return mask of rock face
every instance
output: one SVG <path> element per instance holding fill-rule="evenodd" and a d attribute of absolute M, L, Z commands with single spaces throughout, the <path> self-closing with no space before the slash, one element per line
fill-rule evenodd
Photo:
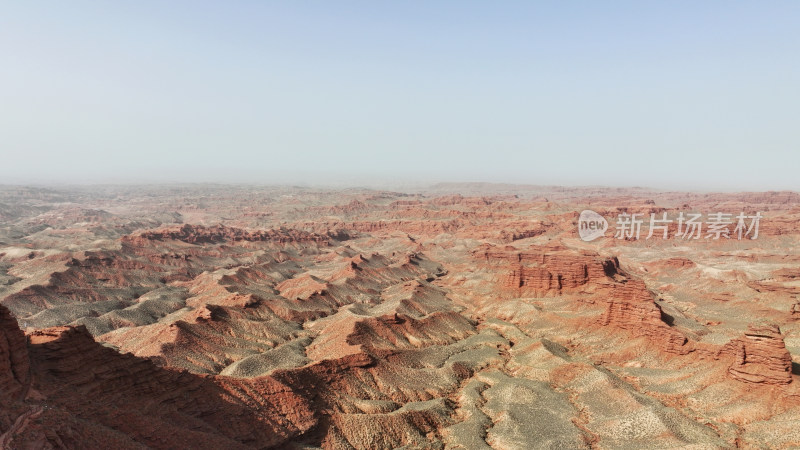
<path fill-rule="evenodd" d="M 472 255 L 490 265 L 508 265 L 509 269 L 500 281 L 500 288 L 507 293 L 517 296 L 531 296 L 536 297 L 553 296 L 572 291 L 591 282 L 606 282 L 606 279 L 619 272 L 619 263 L 615 258 L 604 259 L 595 254 L 572 251 L 559 246 L 544 246 L 525 251 L 517 251 L 513 247 L 506 249 L 496 249 L 492 247 L 483 247 Z"/>
<path fill-rule="evenodd" d="M 208 227 L 188 224 L 180 227 L 144 232 L 140 234 L 141 238 L 160 241 L 167 240 L 176 240 L 188 243 L 198 244 L 228 242 L 247 241 L 253 242 L 266 241 L 282 243 L 295 242 L 326 242 L 329 237 L 295 230 L 259 230 L 253 231 L 217 225 Z"/>
<path fill-rule="evenodd" d="M 21 400 L 26 394 L 30 384 L 30 367 L 25 336 L 18 326 L 16 321 L 6 308 L 0 305 L 0 399 L 9 400 Z"/>
<path fill-rule="evenodd" d="M 735 340 L 726 345 L 722 352 L 734 354 L 735 359 L 729 370 L 731 378 L 750 383 L 780 385 L 792 383 L 792 377 L 791 373 L 792 365 L 791 356 L 785 347 L 782 335 L 778 326 L 773 324 L 760 324 L 758 325 L 750 325 L 743 337 Z"/>
<path fill-rule="evenodd" d="M 793 304 L 790 310 L 790 317 L 794 320 L 800 320 L 800 303 L 796 303 L 794 304 Z"/>
<path fill-rule="evenodd" d="M 273 378 L 263 377 L 242 380 L 225 377 L 211 377 L 160 368 L 150 361 L 127 354 L 122 354 L 96 343 L 86 329 L 82 327 L 55 327 L 36 331 L 30 335 L 30 357 L 33 369 L 33 387 L 49 408 L 42 419 L 43 426 L 49 423 L 50 429 L 32 430 L 29 435 L 42 431 L 49 442 L 62 442 L 67 448 L 92 447 L 87 430 L 75 427 L 74 419 L 79 418 L 82 427 L 91 427 L 100 440 L 123 436 L 128 446 L 218 448 L 268 447 L 280 444 L 316 425 L 316 420 L 307 401 Z M 22 449 L 26 436 L 18 436 L 13 443 Z"/>
<path fill-rule="evenodd" d="M 502 274 L 505 267 L 512 268 L 498 279 L 498 290 L 503 294 L 518 297 L 549 297 L 572 293 L 582 294 L 583 302 L 605 304 L 605 311 L 598 321 L 601 326 L 638 337 L 645 337 L 656 343 L 660 349 L 669 354 L 688 354 L 694 347 L 683 334 L 669 325 L 671 318 L 663 313 L 643 281 L 631 278 L 621 270 L 617 258 L 605 258 L 595 252 L 571 250 L 559 245 L 548 245 L 520 251 L 511 246 L 501 249 L 491 246 L 484 246 L 473 252 L 474 256 Z"/>
<path fill-rule="evenodd" d="M 613 286 L 606 311 L 601 317 L 600 322 L 603 326 L 613 326 L 618 329 L 625 330 L 635 335 L 644 336 L 659 344 L 663 351 L 673 354 L 687 354 L 691 348 L 686 337 L 680 332 L 672 328 L 663 321 L 665 317 L 661 309 L 654 301 L 652 295 L 647 289 L 643 281 L 637 280 L 629 280 L 623 284 Z"/>

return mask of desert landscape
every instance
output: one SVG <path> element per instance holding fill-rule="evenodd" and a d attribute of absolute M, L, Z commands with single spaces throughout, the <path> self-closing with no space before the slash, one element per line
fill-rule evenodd
<path fill-rule="evenodd" d="M 800 133 L 800 1 L 755 2 L 363 1 L 10 1 L 0 2 L 0 385 L 0 450 L 78 449 L 497 450 L 580 449 L 800 449 Z"/>
<path fill-rule="evenodd" d="M 0 443 L 3 448 L 231 448 L 360 449 L 392 448 L 501 449 L 550 448 L 786 448 L 800 445 L 800 221 L 800 193 L 690 193 L 641 189 L 450 183 L 403 191 L 208 184 L 44 188 L 3 185 L 0 192 Z M 681 212 L 761 213 L 758 237 L 709 239 L 615 238 L 612 232 L 589 242 L 578 237 L 578 215 L 587 208 L 608 219 L 611 229 L 620 213 L 676 217 Z"/>

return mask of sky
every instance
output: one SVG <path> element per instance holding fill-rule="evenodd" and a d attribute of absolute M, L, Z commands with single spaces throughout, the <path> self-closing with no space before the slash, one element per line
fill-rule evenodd
<path fill-rule="evenodd" d="M 734 190 L 800 190 L 800 13 L 800 2 L 794 1 L 524 1 L 150 1 L 0 1 L 0 184 L 200 182 L 367 185 L 385 183 L 471 181 L 558 185 L 642 186 L 663 189 Z"/>

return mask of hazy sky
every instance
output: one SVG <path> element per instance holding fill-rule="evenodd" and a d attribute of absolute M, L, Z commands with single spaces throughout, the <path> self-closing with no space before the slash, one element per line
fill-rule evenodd
<path fill-rule="evenodd" d="M 594 184 L 669 188 L 800 189 L 800 1 L 527 2 L 427 1 L 57 1 L 0 1 L 0 183 L 197 181 L 260 182 L 495 181 L 537 184 Z"/>

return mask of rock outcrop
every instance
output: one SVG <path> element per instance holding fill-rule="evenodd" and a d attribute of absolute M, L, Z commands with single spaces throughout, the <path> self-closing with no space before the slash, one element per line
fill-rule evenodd
<path fill-rule="evenodd" d="M 605 312 L 601 317 L 600 322 L 602 326 L 612 326 L 618 329 L 627 331 L 634 335 L 646 337 L 654 342 L 657 342 L 662 350 L 671 354 L 687 354 L 691 349 L 688 340 L 681 332 L 671 327 L 664 321 L 665 315 L 659 306 L 654 302 L 652 294 L 648 291 L 644 283 L 639 280 L 627 280 L 624 284 L 614 285 Z"/>
<path fill-rule="evenodd" d="M 725 346 L 723 353 L 733 354 L 735 359 L 728 372 L 732 378 L 749 383 L 780 385 L 792 383 L 792 363 L 791 356 L 785 346 L 779 326 L 769 323 L 755 325 L 751 324 L 743 337 L 732 341 Z"/>
<path fill-rule="evenodd" d="M 516 296 L 530 296 L 537 297 L 554 296 L 573 291 L 589 283 L 607 283 L 612 276 L 619 272 L 619 264 L 616 258 L 603 258 L 596 254 L 579 252 L 559 246 L 549 246 L 535 247 L 522 252 L 512 247 L 498 249 L 492 246 L 484 246 L 473 252 L 473 256 L 492 266 L 508 266 L 507 272 L 499 279 L 499 287 L 502 292 Z"/>
<path fill-rule="evenodd" d="M 800 320 L 800 303 L 795 303 L 791 306 L 790 311 L 790 318 L 793 320 Z"/>
<path fill-rule="evenodd" d="M 33 369 L 33 388 L 50 409 L 44 422 L 56 422 L 51 430 L 43 430 L 48 441 L 61 443 L 68 448 L 85 446 L 83 430 L 73 428 L 72 422 L 75 417 L 104 437 L 126 436 L 130 443 L 158 448 L 229 448 L 268 447 L 278 445 L 302 433 L 317 423 L 306 399 L 292 392 L 290 388 L 271 377 L 261 377 L 244 380 L 218 376 L 211 377 L 160 368 L 150 361 L 127 354 L 122 354 L 96 343 L 84 327 L 54 327 L 33 332 L 30 336 L 30 357 Z M 63 416 L 61 420 L 53 421 L 51 416 L 57 414 Z"/>
<path fill-rule="evenodd" d="M 18 326 L 16 321 L 7 308 L 0 305 L 0 400 L 6 401 L 13 400 L 20 400 L 24 398 L 30 385 L 30 369 L 25 336 Z"/>
<path fill-rule="evenodd" d="M 187 224 L 180 227 L 142 232 L 139 236 L 144 239 L 161 241 L 166 240 L 175 240 L 188 243 L 199 244 L 244 241 L 256 242 L 267 241 L 280 243 L 297 242 L 326 242 L 329 237 L 303 231 L 282 229 L 276 230 L 257 230 L 253 231 L 219 225 L 212 226 L 191 225 Z"/>

